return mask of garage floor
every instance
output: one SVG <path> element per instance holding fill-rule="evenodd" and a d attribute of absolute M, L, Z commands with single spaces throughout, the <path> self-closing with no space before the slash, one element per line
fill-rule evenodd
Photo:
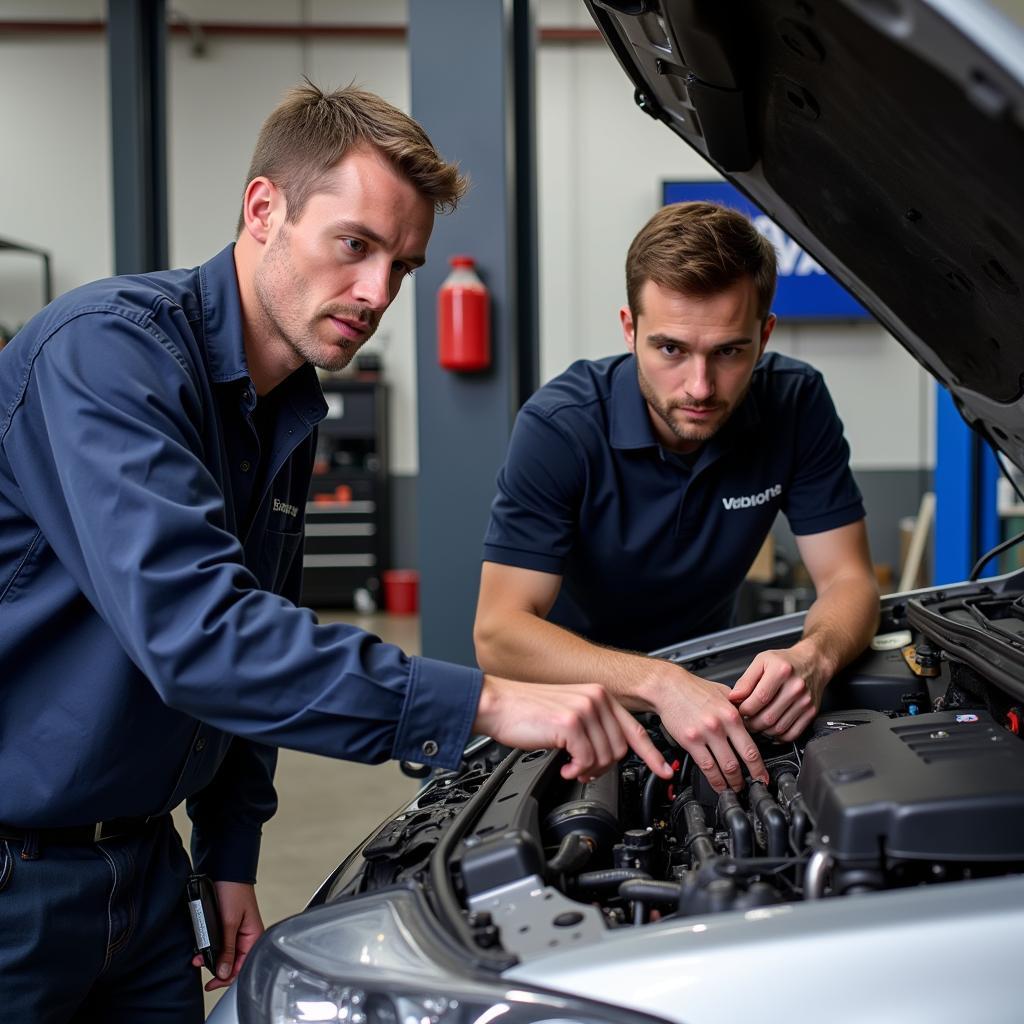
<path fill-rule="evenodd" d="M 279 811 L 264 829 L 257 892 L 263 918 L 267 926 L 302 909 L 313 892 L 352 847 L 389 814 L 412 798 L 419 783 L 402 775 L 394 763 L 370 767 L 282 749 L 276 777 L 279 800 Z M 358 616 L 351 612 L 320 612 L 320 621 L 349 621 L 403 648 L 408 654 L 420 653 L 419 616 Z M 178 828 L 188 844 L 189 826 L 183 807 L 174 812 Z M 220 992 L 207 996 L 207 1013 L 218 999 Z"/>

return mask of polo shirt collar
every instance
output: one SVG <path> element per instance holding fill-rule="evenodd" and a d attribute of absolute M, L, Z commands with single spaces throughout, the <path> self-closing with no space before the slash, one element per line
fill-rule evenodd
<path fill-rule="evenodd" d="M 635 355 L 631 354 L 622 360 L 613 371 L 610 395 L 610 445 L 615 449 L 626 450 L 660 446 L 660 441 L 651 422 L 647 404 L 639 388 Z M 761 421 L 759 406 L 756 396 L 757 367 L 750 388 L 744 400 L 720 432 L 709 441 L 706 449 L 716 454 L 730 447 L 734 439 L 758 426 Z"/>
<path fill-rule="evenodd" d="M 635 355 L 629 354 L 613 370 L 610 394 L 610 443 L 613 448 L 625 450 L 659 446 L 660 442 L 651 423 L 646 402 L 639 388 Z"/>
<path fill-rule="evenodd" d="M 236 270 L 233 256 L 235 243 L 231 243 L 199 268 L 204 340 L 211 379 L 217 384 L 250 380 L 244 348 L 243 322 Z M 300 417 L 310 426 L 325 418 L 327 410 L 315 369 L 306 362 L 278 386 L 287 394 Z"/>

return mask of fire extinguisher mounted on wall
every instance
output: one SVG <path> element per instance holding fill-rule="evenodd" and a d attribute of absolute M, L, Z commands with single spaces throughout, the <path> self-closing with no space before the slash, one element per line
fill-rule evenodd
<path fill-rule="evenodd" d="M 451 271 L 441 286 L 438 295 L 438 355 L 440 365 L 446 369 L 460 371 L 479 371 L 489 367 L 491 359 L 490 326 L 490 298 L 488 290 L 475 271 L 474 258 L 459 255 L 450 258 Z"/>

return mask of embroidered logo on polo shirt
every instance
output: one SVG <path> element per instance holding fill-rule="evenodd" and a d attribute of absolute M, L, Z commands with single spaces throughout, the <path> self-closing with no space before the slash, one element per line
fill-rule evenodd
<path fill-rule="evenodd" d="M 274 497 L 271 509 L 275 512 L 281 512 L 293 518 L 297 516 L 299 510 L 297 506 L 282 501 Z"/>
<path fill-rule="evenodd" d="M 744 509 L 763 505 L 782 494 L 782 484 L 776 484 L 760 492 L 750 495 L 725 498 L 721 499 L 726 510 Z"/>

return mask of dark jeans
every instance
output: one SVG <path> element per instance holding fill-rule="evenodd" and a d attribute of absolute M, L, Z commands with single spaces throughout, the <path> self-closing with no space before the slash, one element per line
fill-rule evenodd
<path fill-rule="evenodd" d="M 40 846 L 36 859 L 22 859 L 23 842 L 0 839 L 0 880 L 11 867 L 9 880 L 0 893 L 0 1017 L 35 1024 L 151 1024 L 194 1024 L 205 1019 L 199 971 L 190 965 L 193 937 L 184 893 L 190 866 L 169 815 L 153 823 L 142 835 L 114 838 L 97 844 Z"/>

